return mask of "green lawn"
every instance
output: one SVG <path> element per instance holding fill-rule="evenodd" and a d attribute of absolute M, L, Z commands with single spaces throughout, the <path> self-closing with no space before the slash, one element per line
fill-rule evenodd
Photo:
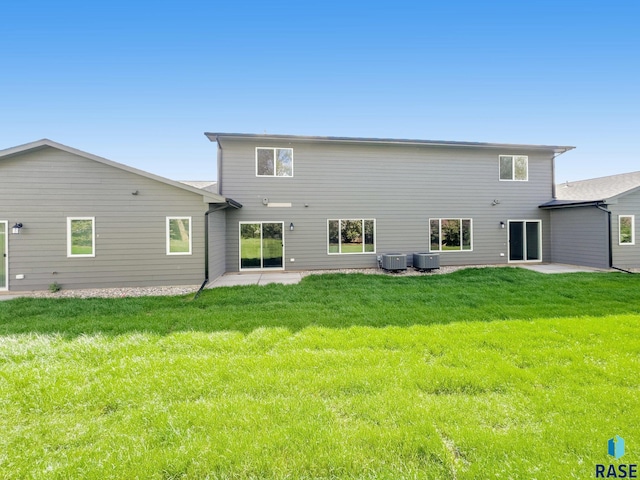
<path fill-rule="evenodd" d="M 449 275 L 402 278 L 386 276 L 332 275 L 307 277 L 300 285 L 226 288 L 206 291 L 194 302 L 191 297 L 70 300 L 18 299 L 0 303 L 0 478 L 295 478 L 594 478 L 595 463 L 609 464 L 605 442 L 617 433 L 627 441 L 627 454 L 618 462 L 638 463 L 640 439 L 640 277 L 623 274 L 542 275 L 517 268 L 464 270 Z"/>

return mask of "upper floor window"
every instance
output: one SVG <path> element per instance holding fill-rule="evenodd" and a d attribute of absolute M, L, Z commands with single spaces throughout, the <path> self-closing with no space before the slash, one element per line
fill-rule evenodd
<path fill-rule="evenodd" d="M 472 219 L 443 219 L 430 219 L 430 251 L 468 251 L 472 250 Z"/>
<path fill-rule="evenodd" d="M 67 217 L 67 257 L 95 257 L 95 217 Z"/>
<path fill-rule="evenodd" d="M 293 177 L 293 149 L 289 148 L 256 148 L 256 176 Z"/>
<path fill-rule="evenodd" d="M 619 215 L 619 245 L 635 245 L 634 227 L 634 215 Z"/>
<path fill-rule="evenodd" d="M 528 181 L 528 156 L 506 155 L 499 155 L 499 179 L 509 181 Z"/>

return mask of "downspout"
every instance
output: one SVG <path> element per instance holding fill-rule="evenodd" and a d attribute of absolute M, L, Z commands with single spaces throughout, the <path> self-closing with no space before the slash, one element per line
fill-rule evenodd
<path fill-rule="evenodd" d="M 556 157 L 560 154 L 555 154 L 552 156 L 551 171 L 552 169 L 551 175 L 552 173 L 551 179 L 552 177 L 552 199 L 556 199 L 557 198 L 556 193 L 556 188 L 555 167 L 555 161 Z"/>
<path fill-rule="evenodd" d="M 220 210 L 225 209 L 230 205 L 226 203 L 221 205 L 216 205 L 215 207 L 211 207 L 204 215 L 204 238 L 205 246 L 204 259 L 205 267 L 204 271 L 205 273 L 205 277 L 203 282 L 199 289 L 194 296 L 194 300 L 198 298 L 199 295 L 209 281 L 209 214 L 213 213 Z"/>
<path fill-rule="evenodd" d="M 595 204 L 596 208 L 608 214 L 607 215 L 608 236 L 609 258 L 609 268 L 624 272 L 626 273 L 633 274 L 634 272 L 617 267 L 613 265 L 613 247 L 612 224 L 612 212 L 600 204 Z"/>
<path fill-rule="evenodd" d="M 217 166 L 218 188 L 218 194 L 222 196 L 223 188 L 223 180 L 222 169 L 223 169 L 222 165 L 223 153 L 222 146 L 219 139 L 217 139 L 218 150 L 217 153 Z"/>

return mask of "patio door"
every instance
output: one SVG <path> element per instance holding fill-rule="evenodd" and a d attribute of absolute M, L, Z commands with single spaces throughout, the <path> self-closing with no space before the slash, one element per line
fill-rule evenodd
<path fill-rule="evenodd" d="M 7 290 L 8 286 L 8 230 L 8 225 L 7 221 L 0 221 L 0 290 Z"/>
<path fill-rule="evenodd" d="M 508 226 L 509 262 L 537 262 L 542 260 L 542 254 L 541 249 L 542 245 L 541 224 L 541 220 L 508 220 Z"/>
<path fill-rule="evenodd" d="M 283 236 L 284 226 L 284 222 L 240 222 L 240 270 L 271 269 L 284 269 L 284 240 Z"/>

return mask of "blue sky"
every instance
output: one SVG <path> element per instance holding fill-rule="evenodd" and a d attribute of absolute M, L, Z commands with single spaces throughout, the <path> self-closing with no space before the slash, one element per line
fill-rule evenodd
<path fill-rule="evenodd" d="M 45 137 L 94 154 L 175 179 L 215 179 L 215 147 L 203 136 L 204 131 L 408 138 L 492 142 L 573 145 L 579 148 L 557 159 L 557 181 L 572 180 L 640 170 L 640 1 L 605 1 L 467 2 L 459 1 L 333 2 L 274 1 L 268 2 L 129 1 L 89 2 L 72 1 L 46 2 L 25 0 L 1 3 L 0 14 L 0 148 L 7 148 Z"/>

